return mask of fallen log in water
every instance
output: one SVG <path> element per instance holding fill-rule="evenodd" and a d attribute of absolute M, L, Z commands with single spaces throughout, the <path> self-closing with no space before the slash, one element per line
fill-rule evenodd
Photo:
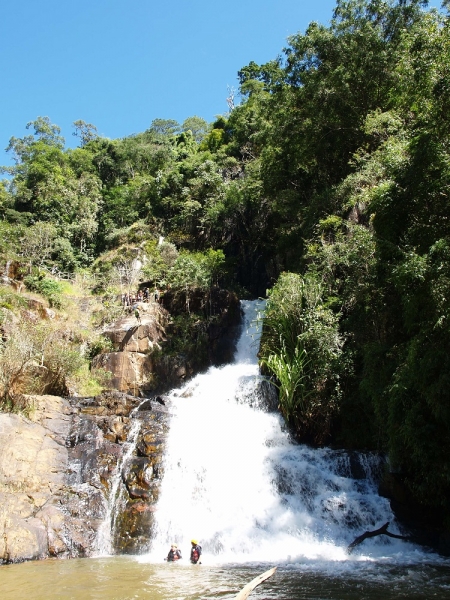
<path fill-rule="evenodd" d="M 387 531 L 387 527 L 389 526 L 389 521 L 383 525 L 383 526 L 376 530 L 372 531 L 367 531 L 362 534 L 355 539 L 347 548 L 347 552 L 351 553 L 356 546 L 362 543 L 365 539 L 373 537 L 380 535 L 386 535 L 393 538 L 406 540 L 409 538 L 399 535 L 397 535 Z"/>
<path fill-rule="evenodd" d="M 255 578 L 240 591 L 235 598 L 235 600 L 246 600 L 253 589 L 261 583 L 273 575 L 278 567 L 274 567 Z"/>

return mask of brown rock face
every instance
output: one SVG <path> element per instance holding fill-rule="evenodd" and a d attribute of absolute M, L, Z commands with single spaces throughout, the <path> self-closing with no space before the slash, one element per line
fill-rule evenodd
<path fill-rule="evenodd" d="M 190 377 L 213 364 L 220 365 L 232 359 L 240 326 L 241 314 L 239 300 L 235 294 L 218 288 L 213 288 L 207 305 L 203 292 L 194 292 L 190 297 L 191 310 L 203 315 L 193 327 L 191 333 L 195 340 L 195 352 L 187 352 L 174 349 L 179 332 L 173 322 L 169 323 L 169 315 L 175 316 L 184 313 L 186 309 L 186 297 L 182 292 L 174 293 L 169 291 L 164 294 L 160 304 L 155 302 L 137 304 L 140 314 L 139 321 L 134 315 L 134 311 L 118 320 L 104 331 L 103 335 L 111 341 L 114 351 L 102 354 L 94 358 L 92 367 L 103 369 L 111 373 L 110 388 L 138 395 L 140 391 L 146 394 L 159 393 L 182 384 Z"/>
<path fill-rule="evenodd" d="M 147 550 L 152 536 L 155 506 L 162 476 L 165 439 L 169 425 L 169 414 L 163 400 L 159 403 L 148 399 L 143 403 L 137 396 L 149 391 L 161 391 L 178 385 L 202 368 L 228 360 L 239 328 L 240 313 L 239 302 L 232 294 L 217 290 L 207 308 L 215 317 L 208 326 L 208 319 L 200 323 L 204 329 L 206 350 L 199 359 L 179 353 L 168 353 L 164 356 L 159 350 L 165 340 L 168 312 L 157 303 L 141 304 L 140 322 L 130 313 L 105 332 L 114 345 L 114 351 L 95 357 L 94 365 L 112 372 L 111 387 L 116 388 L 95 398 L 64 399 L 52 396 L 34 397 L 35 411 L 30 419 L 10 414 L 0 414 L 0 562 L 14 562 L 51 556 L 64 557 L 90 556 L 98 551 L 100 546 L 99 531 L 109 530 L 108 523 L 114 524 L 111 532 L 112 552 L 135 553 Z M 174 305 L 182 299 L 168 295 L 166 301 Z M 32 305 L 27 310 L 42 313 L 41 307 Z M 201 296 L 193 298 L 201 306 Z"/>
<path fill-rule="evenodd" d="M 106 338 L 110 339 L 116 351 L 124 352 L 151 353 L 155 348 L 159 348 L 162 341 L 165 340 L 165 327 L 167 323 L 168 314 L 160 305 L 153 302 L 154 303 L 139 303 L 138 305 L 140 316 L 139 322 L 134 315 L 134 311 L 118 320 L 102 333 Z"/>
<path fill-rule="evenodd" d="M 169 414 L 166 407 L 154 401 L 146 401 L 140 406 L 145 410 L 138 410 L 135 414 L 135 418 L 139 419 L 141 423 L 140 430 L 137 436 L 134 454 L 122 468 L 122 478 L 124 485 L 122 492 L 122 507 L 116 521 L 116 528 L 114 534 L 114 546 L 117 552 L 134 554 L 148 550 L 150 541 L 153 534 L 154 514 L 159 495 L 159 488 L 163 473 L 163 464 L 165 441 L 169 425 Z"/>
<path fill-rule="evenodd" d="M 50 396 L 34 397 L 35 410 L 30 421 L 17 415 L 5 414 L 0 415 L 0 520 L 3 531 L 0 537 L 0 559 L 4 562 L 14 562 L 51 556 L 78 556 L 86 554 L 95 537 L 95 520 L 100 517 L 95 501 L 101 501 L 98 490 L 88 485 L 81 487 L 68 485 L 67 473 L 70 468 L 69 453 L 65 443 L 71 428 L 72 410 L 67 400 Z M 76 518 L 76 513 L 82 514 L 81 504 L 86 504 L 82 520 Z"/>
<path fill-rule="evenodd" d="M 33 397 L 35 408 L 31 419 L 9 414 L 0 414 L 0 562 L 16 562 L 52 556 L 61 557 L 89 556 L 99 551 L 99 529 L 108 517 L 109 496 L 117 493 L 117 501 L 113 507 L 115 528 L 111 535 L 114 551 L 136 552 L 148 548 L 162 470 L 163 451 L 169 416 L 166 408 L 157 402 L 145 400 L 145 411 L 134 411 L 142 403 L 140 399 L 114 391 L 102 395 L 94 399 L 75 399 L 71 401 L 51 396 Z M 123 461 L 123 444 L 128 439 L 132 423 L 138 423 L 137 443 L 127 461 Z M 118 476 L 121 484 L 118 488 L 113 485 Z"/>
<path fill-rule="evenodd" d="M 152 389 L 152 383 L 154 382 L 153 365 L 152 357 L 146 354 L 135 352 L 121 351 L 101 354 L 95 357 L 92 364 L 94 368 L 102 368 L 112 374 L 109 386 L 119 391 L 136 393 L 141 389 Z"/>
<path fill-rule="evenodd" d="M 153 391 L 156 387 L 156 378 L 154 372 L 154 360 L 152 356 L 154 352 L 161 349 L 161 344 L 165 339 L 165 328 L 168 318 L 168 314 L 158 303 L 153 302 L 149 303 L 139 303 L 140 320 L 138 321 L 134 315 L 134 311 L 118 320 L 102 333 L 111 341 L 114 351 L 96 356 L 93 361 L 93 367 L 103 369 L 111 373 L 109 387 L 123 392 L 129 392 L 137 396 L 139 390 Z"/>

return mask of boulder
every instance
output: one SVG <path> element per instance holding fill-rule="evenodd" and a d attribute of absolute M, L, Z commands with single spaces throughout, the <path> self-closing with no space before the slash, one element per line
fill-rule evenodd
<path fill-rule="evenodd" d="M 123 477 L 130 498 L 138 498 L 157 500 L 157 492 L 156 494 L 152 492 L 152 480 L 155 474 L 154 471 L 154 466 L 149 458 L 145 457 L 133 457 L 129 461 L 124 470 Z"/>
<path fill-rule="evenodd" d="M 0 561 L 5 563 L 49 557 L 71 557 L 90 556 L 99 550 L 98 531 L 108 512 L 108 497 L 114 487 L 112 483 L 123 453 L 121 444 L 114 441 L 125 440 L 131 412 L 141 401 L 116 393 L 97 398 L 73 401 L 52 396 L 27 396 L 27 404 L 33 407 L 29 418 L 14 414 L 0 414 Z M 101 426 L 107 431 L 115 434 L 115 440 L 107 439 Z M 94 408 L 101 408 L 105 414 L 96 415 Z M 115 415 L 115 410 L 126 414 Z"/>
<path fill-rule="evenodd" d="M 161 439 L 160 435 L 156 428 L 152 428 L 141 433 L 139 436 L 136 444 L 137 450 L 140 456 L 150 457 L 156 453 L 160 452 L 161 447 L 164 443 Z"/>
<path fill-rule="evenodd" d="M 140 388 L 151 389 L 154 379 L 153 369 L 154 363 L 152 357 L 146 354 L 135 352 L 121 351 L 101 354 L 94 357 L 92 364 L 93 368 L 101 368 L 111 373 L 111 379 L 108 385 L 115 390 L 124 391 L 138 392 Z"/>
<path fill-rule="evenodd" d="M 33 298 L 29 297 L 27 298 L 26 299 L 26 303 L 29 309 L 30 310 L 34 312 L 39 316 L 45 317 L 45 305 L 43 301 Z"/>
<path fill-rule="evenodd" d="M 155 349 L 160 349 L 160 342 L 165 341 L 165 327 L 167 323 L 167 313 L 157 303 L 139 303 L 140 321 L 137 321 L 133 311 L 120 319 L 103 331 L 103 336 L 107 338 L 112 342 L 113 346 L 116 351 L 127 352 L 150 353 Z"/>
<path fill-rule="evenodd" d="M 68 402 L 60 398 L 46 396 L 29 399 L 34 408 L 30 420 L 15 414 L 0 414 L 0 521 L 2 529 L 0 549 L 0 560 L 4 562 L 15 562 L 63 553 L 70 555 L 71 526 L 68 522 L 64 507 L 64 498 L 67 494 L 67 472 L 69 464 L 68 453 L 65 442 L 70 429 L 72 411 Z M 84 523 L 81 529 L 81 536 L 88 526 Z M 65 523 L 63 535 L 61 530 Z"/>

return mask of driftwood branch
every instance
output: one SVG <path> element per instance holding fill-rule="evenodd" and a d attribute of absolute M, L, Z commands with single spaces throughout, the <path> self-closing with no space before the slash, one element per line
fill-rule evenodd
<path fill-rule="evenodd" d="M 235 600 L 246 600 L 253 589 L 261 583 L 273 575 L 278 567 L 274 567 L 255 578 L 240 591 L 235 598 Z"/>
<path fill-rule="evenodd" d="M 348 546 L 347 551 L 350 554 L 356 546 L 362 543 L 365 539 L 373 537 L 380 535 L 386 535 L 393 538 L 407 540 L 408 538 L 400 535 L 394 534 L 386 530 L 389 525 L 389 521 L 383 525 L 383 526 L 376 530 L 372 531 L 367 531 L 363 533 L 363 534 L 359 536 Z"/>

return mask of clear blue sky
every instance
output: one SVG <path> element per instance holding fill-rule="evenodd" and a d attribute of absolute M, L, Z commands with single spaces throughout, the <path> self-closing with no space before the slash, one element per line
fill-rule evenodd
<path fill-rule="evenodd" d="M 27 134 L 25 124 L 39 116 L 48 116 L 52 122 L 60 126 L 68 146 L 78 145 L 72 134 L 72 122 L 81 119 L 95 125 L 101 135 L 111 138 L 122 137 L 146 130 L 154 118 L 171 118 L 181 122 L 189 116 L 198 115 L 210 121 L 227 110 L 227 86 L 237 87 L 237 71 L 251 61 L 264 63 L 281 53 L 288 36 L 305 29 L 312 20 L 328 25 L 336 0 L 228 0 L 222 3 L 215 0 L 74 0 L 5 0 L 2 5 L 0 29 L 1 42 L 0 65 L 2 88 L 0 99 L 0 164 L 12 164 L 5 150 L 11 136 L 21 137 Z"/>

